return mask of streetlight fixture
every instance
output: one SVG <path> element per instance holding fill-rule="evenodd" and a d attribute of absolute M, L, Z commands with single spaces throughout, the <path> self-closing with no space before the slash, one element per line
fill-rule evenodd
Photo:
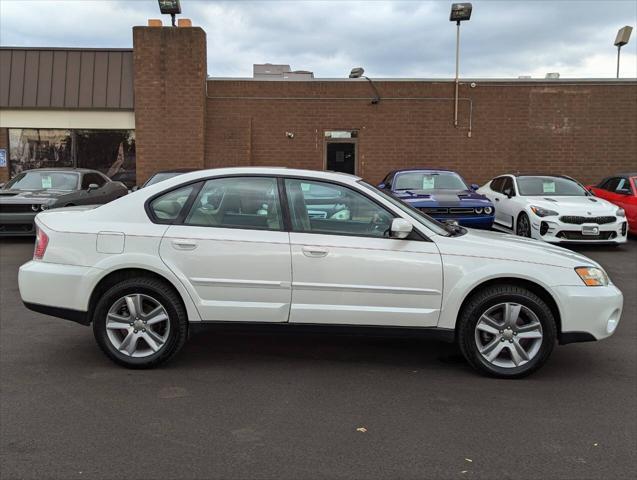
<path fill-rule="evenodd" d="M 371 104 L 378 104 L 380 101 L 380 96 L 378 91 L 375 85 L 370 78 L 364 75 L 364 68 L 360 67 L 356 67 L 351 70 L 349 77 L 353 79 L 358 78 L 365 78 L 369 83 L 374 92 L 375 97 L 371 100 Z"/>
<path fill-rule="evenodd" d="M 470 20 L 472 9 L 472 3 L 456 3 L 451 5 L 450 21 L 455 21 L 457 26 L 456 45 L 456 62 L 455 85 L 454 121 L 454 126 L 458 127 L 458 106 L 459 84 L 459 54 L 460 32 L 460 26 L 461 22 Z"/>
<path fill-rule="evenodd" d="M 172 26 L 175 27 L 176 25 L 175 18 L 177 14 L 181 14 L 180 0 L 158 0 L 159 5 L 161 14 L 171 14 Z"/>
<path fill-rule="evenodd" d="M 616 78 L 619 78 L 620 66 L 620 51 L 622 46 L 626 45 L 629 41 L 630 37 L 633 27 L 631 26 L 625 26 L 619 30 L 616 38 L 614 44 L 617 48 L 617 67 Z"/>

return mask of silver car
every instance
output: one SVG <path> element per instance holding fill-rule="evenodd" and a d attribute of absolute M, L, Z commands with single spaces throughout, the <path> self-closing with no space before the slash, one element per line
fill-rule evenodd
<path fill-rule="evenodd" d="M 120 182 L 113 181 L 103 174 L 95 170 L 75 168 L 58 168 L 56 169 L 40 169 L 25 171 L 17 175 L 0 189 L 0 236 L 18 236 L 33 235 L 35 231 L 33 222 L 36 215 L 41 211 L 53 208 L 82 205 L 105 204 L 128 193 L 126 186 Z"/>

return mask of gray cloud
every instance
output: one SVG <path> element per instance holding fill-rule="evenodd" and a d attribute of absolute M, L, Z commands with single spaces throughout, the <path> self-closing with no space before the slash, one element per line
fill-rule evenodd
<path fill-rule="evenodd" d="M 450 1 L 225 1 L 213 2 L 182 0 L 183 14 L 205 29 L 208 36 L 208 70 L 213 76 L 250 76 L 252 63 L 290 63 L 295 69 L 311 69 L 320 77 L 344 77 L 352 66 L 362 65 L 371 77 L 451 77 L 454 69 L 455 25 L 448 21 Z M 633 1 L 497 1 L 475 0 L 472 19 L 461 26 L 462 75 L 468 77 L 515 77 L 521 74 L 540 76 L 549 71 L 560 71 L 564 77 L 614 77 L 616 51 L 612 44 L 618 27 L 637 24 L 637 3 Z M 57 2 L 52 0 L 34 1 L 0 0 L 0 43 L 4 45 L 43 46 L 131 47 L 131 26 L 145 24 L 147 19 L 159 17 L 157 2 L 153 0 L 108 1 L 90 0 Z M 637 37 L 622 50 L 622 76 L 637 76 Z"/>

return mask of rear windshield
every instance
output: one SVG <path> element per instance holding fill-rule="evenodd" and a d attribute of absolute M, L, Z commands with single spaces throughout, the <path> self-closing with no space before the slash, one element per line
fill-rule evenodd
<path fill-rule="evenodd" d="M 5 185 L 4 189 L 25 190 L 55 190 L 72 191 L 78 188 L 79 175 L 77 173 L 44 171 L 46 172 L 29 171 L 19 174 Z"/>
<path fill-rule="evenodd" d="M 519 191 L 522 196 L 586 196 L 590 194 L 579 184 L 575 181 L 567 178 L 546 176 L 522 176 L 517 178 L 518 187 Z"/>

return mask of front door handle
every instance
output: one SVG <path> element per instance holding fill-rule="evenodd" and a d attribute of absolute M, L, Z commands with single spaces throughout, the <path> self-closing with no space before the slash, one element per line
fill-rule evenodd
<path fill-rule="evenodd" d="M 172 240 L 171 244 L 172 244 L 173 248 L 180 250 L 193 250 L 197 248 L 197 243 L 193 241 L 189 240 L 185 240 L 175 239 L 177 240 Z"/>
<path fill-rule="evenodd" d="M 303 246 L 302 249 L 303 254 L 308 257 L 317 258 L 324 257 L 328 255 L 329 251 L 327 248 L 312 246 Z"/>
<path fill-rule="evenodd" d="M 496 197 L 495 200 L 495 201 L 499 202 L 500 200 L 500 199 Z"/>

